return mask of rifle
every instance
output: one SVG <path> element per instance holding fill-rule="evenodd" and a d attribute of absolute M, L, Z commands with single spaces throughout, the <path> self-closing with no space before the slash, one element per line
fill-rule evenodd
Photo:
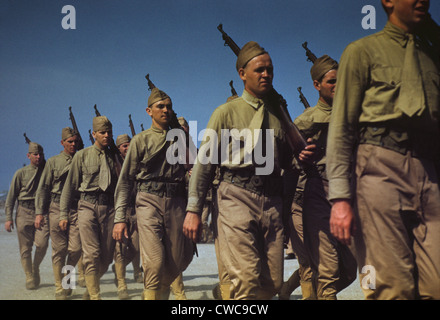
<path fill-rule="evenodd" d="M 95 141 L 92 134 L 90 129 L 88 130 L 89 134 L 89 138 L 91 142 L 92 146 L 95 142 Z"/>
<path fill-rule="evenodd" d="M 145 77 L 147 80 L 148 85 L 150 92 L 154 87 L 155 89 L 155 86 L 152 82 L 149 77 L 149 75 L 148 73 Z"/>
<path fill-rule="evenodd" d="M 132 136 L 133 138 L 136 134 L 133 123 L 131 118 L 131 114 L 129 114 L 129 126 L 131 130 Z"/>
<path fill-rule="evenodd" d="M 295 156 L 298 156 L 301 151 L 308 145 L 296 126 L 293 122 L 288 112 L 287 107 L 287 103 L 281 95 L 277 93 L 275 89 L 273 89 L 275 95 L 278 99 L 280 104 L 279 110 L 280 114 L 280 120 L 281 124 L 287 135 L 287 140 Z M 240 49 L 232 39 L 224 32 L 222 28 L 222 23 L 217 28 L 222 34 L 225 42 L 225 46 L 229 46 L 234 53 L 238 56 Z"/>
<path fill-rule="evenodd" d="M 97 106 L 95 103 L 94 107 L 96 116 L 98 117 L 101 116 L 101 115 L 97 108 Z"/>
<path fill-rule="evenodd" d="M 73 107 L 69 106 L 69 119 L 71 120 L 72 126 L 74 130 L 78 136 L 78 143 L 77 150 L 80 150 L 84 148 L 84 144 L 81 136 L 78 129 L 75 118 L 72 112 L 72 108 Z"/>
<path fill-rule="evenodd" d="M 310 51 L 307 46 L 307 42 L 304 42 L 302 45 L 303 47 L 306 51 L 307 61 L 311 61 L 313 64 L 317 59 L 317 58 L 313 53 L 312 51 L 311 53 L 311 49 Z"/>
<path fill-rule="evenodd" d="M 303 88 L 299 87 L 297 89 L 300 95 L 300 100 L 303 104 L 306 109 L 310 108 L 310 105 L 307 100 L 303 94 L 301 90 Z"/>
<path fill-rule="evenodd" d="M 233 82 L 232 79 L 229 83 L 229 84 L 231 88 L 231 92 L 232 96 L 238 96 L 238 95 L 236 91 L 233 86 Z"/>
<path fill-rule="evenodd" d="M 217 28 L 222 34 L 222 37 L 225 42 L 224 46 L 229 46 L 234 53 L 238 56 L 239 53 L 241 49 L 240 48 L 233 40 L 233 39 L 229 37 L 226 32 L 223 31 L 223 25 L 221 24 L 219 24 Z"/>
<path fill-rule="evenodd" d="M 26 144 L 30 144 L 31 140 L 27 137 L 26 133 L 24 133 L 25 141 Z"/>
<path fill-rule="evenodd" d="M 141 130 L 144 131 L 144 128 L 142 122 L 141 124 L 140 127 L 141 125 Z"/>

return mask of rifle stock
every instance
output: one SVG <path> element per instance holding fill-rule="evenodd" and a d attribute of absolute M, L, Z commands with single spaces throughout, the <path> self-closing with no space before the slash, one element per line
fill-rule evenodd
<path fill-rule="evenodd" d="M 300 100 L 303 104 L 305 108 L 306 109 L 310 108 L 310 104 L 308 102 L 306 98 L 303 94 L 301 90 L 302 88 L 303 87 L 298 87 L 297 89 L 300 95 L 299 94 Z"/>
<path fill-rule="evenodd" d="M 95 103 L 94 107 L 95 113 L 97 117 L 101 116 L 101 115 L 97 108 L 97 106 Z"/>
<path fill-rule="evenodd" d="M 307 146 L 307 144 L 300 132 L 296 126 L 293 122 L 288 112 L 287 108 L 287 104 L 284 98 L 278 93 L 273 89 L 274 96 L 277 97 L 279 104 L 280 122 L 287 135 L 287 140 L 295 156 L 298 156 L 301 151 Z M 234 53 L 235 53 L 237 57 L 241 49 L 238 46 L 232 39 L 232 38 L 223 31 L 222 24 L 217 27 L 222 34 L 223 38 L 225 41 L 225 46 L 229 46 Z"/>
<path fill-rule="evenodd" d="M 133 123 L 131 118 L 131 114 L 129 114 L 129 126 L 131 130 L 132 136 L 133 138 L 136 134 Z"/>
<path fill-rule="evenodd" d="M 95 142 L 95 141 L 92 134 L 90 129 L 88 130 L 89 134 L 89 141 L 90 139 L 92 146 Z"/>
<path fill-rule="evenodd" d="M 31 140 L 27 137 L 26 133 L 22 134 L 24 135 L 25 141 L 26 144 L 30 144 Z"/>
<path fill-rule="evenodd" d="M 303 47 L 306 51 L 307 61 L 311 61 L 313 64 L 317 59 L 317 58 L 313 53 L 307 46 L 307 42 L 304 42 L 302 45 Z"/>
<path fill-rule="evenodd" d="M 238 95 L 234 87 L 233 86 L 233 82 L 232 79 L 229 83 L 229 84 L 231 88 L 231 92 L 232 96 L 238 96 Z"/>
<path fill-rule="evenodd" d="M 78 143 L 77 150 L 80 150 L 84 148 L 84 144 L 81 136 L 79 132 L 79 130 L 77 126 L 75 118 L 72 111 L 72 107 L 70 105 L 69 108 L 69 119 L 71 120 L 72 126 L 72 127 L 78 136 Z"/>

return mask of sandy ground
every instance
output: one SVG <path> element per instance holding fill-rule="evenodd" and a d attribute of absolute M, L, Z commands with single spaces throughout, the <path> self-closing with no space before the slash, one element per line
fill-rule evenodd
<path fill-rule="evenodd" d="M 20 262 L 17 237 L 15 229 L 10 233 L 6 232 L 4 228 L 5 215 L 4 210 L 0 210 L 0 300 L 54 300 L 53 273 L 51 263 L 51 250 L 50 243 L 47 254 L 40 267 L 41 284 L 37 290 L 26 290 L 24 273 Z M 186 295 L 189 300 L 213 300 L 212 290 L 218 281 L 217 267 L 214 246 L 213 244 L 198 244 L 199 257 L 195 257 L 190 265 L 183 274 Z M 118 300 L 117 293 L 114 283 L 114 276 L 110 268 L 101 280 L 101 295 L 103 300 Z M 363 300 L 363 296 L 358 279 L 353 284 L 337 295 L 339 300 Z M 127 268 L 127 284 L 131 300 L 139 300 L 144 285 L 133 282 L 133 270 L 131 264 Z M 291 273 L 298 268 L 297 259 L 285 260 L 285 280 L 287 280 Z M 81 300 L 85 289 L 77 286 L 70 300 Z M 301 300 L 301 289 L 297 289 L 291 295 L 290 300 Z M 172 293 L 169 299 L 174 299 Z M 274 300 L 279 299 L 275 296 Z"/>

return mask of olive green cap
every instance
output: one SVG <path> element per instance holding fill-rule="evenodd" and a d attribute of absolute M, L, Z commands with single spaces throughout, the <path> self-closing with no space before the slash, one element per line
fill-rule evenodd
<path fill-rule="evenodd" d="M 338 67 L 338 62 L 334 60 L 330 57 L 328 55 L 324 55 L 316 60 L 311 68 L 310 72 L 311 74 L 312 80 L 321 80 L 321 79 L 325 74 L 331 70 L 339 68 Z"/>
<path fill-rule="evenodd" d="M 69 127 L 66 127 L 62 129 L 62 139 L 63 141 L 75 135 L 77 135 L 77 132 L 73 129 Z"/>
<path fill-rule="evenodd" d="M 179 123 L 182 127 L 189 127 L 188 123 L 184 117 L 178 117 L 177 119 Z"/>
<path fill-rule="evenodd" d="M 93 118 L 93 130 L 94 132 L 105 131 L 111 131 L 112 129 L 112 124 L 106 116 L 99 116 Z"/>
<path fill-rule="evenodd" d="M 257 42 L 251 41 L 250 41 L 243 46 L 239 53 L 238 58 L 237 56 L 236 69 L 237 71 L 241 68 L 245 67 L 248 62 L 255 57 L 263 54 L 267 53 Z"/>
<path fill-rule="evenodd" d="M 148 107 L 150 107 L 155 103 L 162 100 L 168 99 L 172 100 L 171 99 L 166 93 L 162 91 L 157 88 L 153 88 L 149 97 L 148 102 Z"/>
<path fill-rule="evenodd" d="M 30 142 L 29 144 L 28 153 L 35 154 L 41 154 L 45 151 L 43 151 L 43 147 L 37 143 L 33 142 Z"/>
<path fill-rule="evenodd" d="M 123 135 L 119 135 L 116 140 L 116 146 L 118 147 L 122 144 L 127 143 L 131 141 L 131 138 L 127 135 L 129 134 L 121 134 Z"/>

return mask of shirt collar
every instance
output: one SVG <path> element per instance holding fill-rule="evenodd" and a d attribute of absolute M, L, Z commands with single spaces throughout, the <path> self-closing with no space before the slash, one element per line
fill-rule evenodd
<path fill-rule="evenodd" d="M 318 99 L 317 107 L 323 110 L 323 111 L 327 111 L 327 112 L 332 110 L 332 106 L 328 104 L 320 99 Z"/>
<path fill-rule="evenodd" d="M 155 132 L 163 134 L 167 133 L 168 130 L 164 130 L 155 126 L 152 123 L 151 128 L 154 132 Z"/>
<path fill-rule="evenodd" d="M 404 30 L 399 27 L 388 21 L 383 30 L 390 38 L 394 40 L 398 43 L 403 47 L 405 48 L 410 37 L 414 36 L 413 35 L 404 31 Z"/>
<path fill-rule="evenodd" d="M 264 105 L 264 101 L 261 99 L 255 97 L 245 90 L 244 89 L 242 96 L 243 99 L 250 105 L 255 109 L 258 110 L 260 106 Z"/>

